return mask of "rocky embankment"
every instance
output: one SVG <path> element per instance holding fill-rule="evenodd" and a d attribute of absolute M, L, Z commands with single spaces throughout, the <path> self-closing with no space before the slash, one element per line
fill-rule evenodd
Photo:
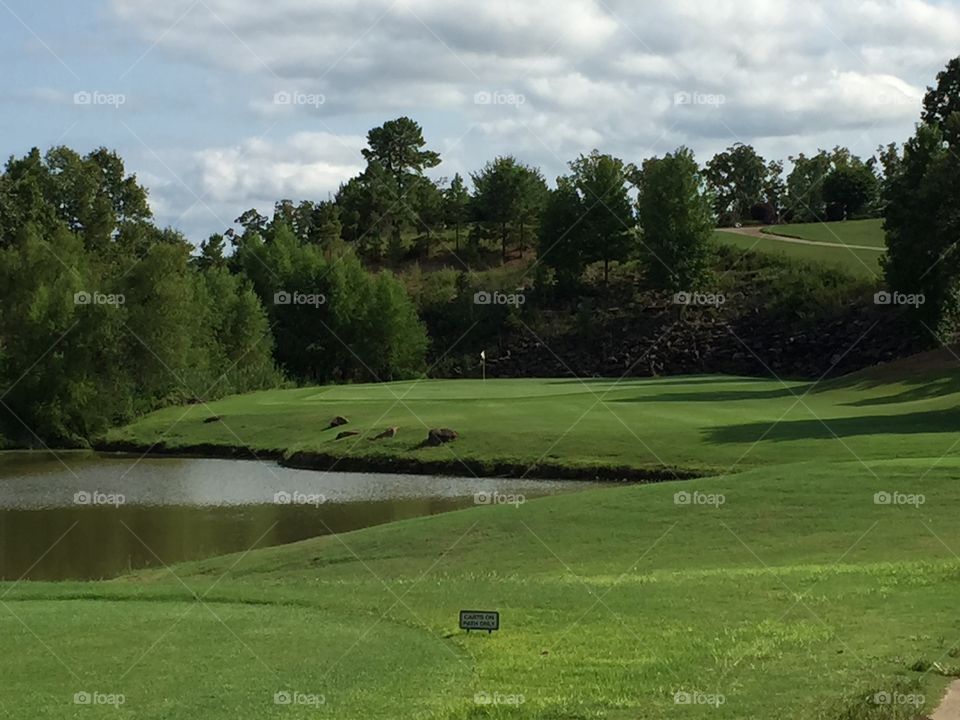
<path fill-rule="evenodd" d="M 768 313 L 730 301 L 719 307 L 679 306 L 672 297 L 652 296 L 622 307 L 609 308 L 592 314 L 588 323 L 560 311 L 545 312 L 535 328 L 526 324 L 503 338 L 500 347 L 487 352 L 488 377 L 553 377 L 557 376 L 602 377 L 678 375 L 710 373 L 816 379 L 844 374 L 909 355 L 914 349 L 901 312 L 863 300 L 816 319 Z"/>

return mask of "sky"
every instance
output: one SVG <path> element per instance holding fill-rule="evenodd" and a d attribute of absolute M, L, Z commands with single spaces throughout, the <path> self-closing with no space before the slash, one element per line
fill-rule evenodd
<path fill-rule="evenodd" d="M 736 142 L 750 143 L 770 160 L 842 144 L 867 157 L 880 145 L 908 139 L 920 114 L 923 95 L 950 58 L 960 54 L 960 0 L 395 0 L 0 0 L 0 152 L 5 157 L 62 144 L 84 153 L 102 145 L 118 151 L 149 192 L 158 223 L 178 228 L 197 244 L 212 232 L 222 232 L 248 207 L 268 211 L 277 199 L 325 199 L 364 165 L 360 154 L 368 129 L 405 114 L 421 123 L 429 146 L 443 156 L 432 177 L 466 176 L 497 155 L 510 154 L 541 168 L 550 181 L 567 171 L 567 162 L 596 148 L 635 163 L 687 145 L 702 162 Z"/>

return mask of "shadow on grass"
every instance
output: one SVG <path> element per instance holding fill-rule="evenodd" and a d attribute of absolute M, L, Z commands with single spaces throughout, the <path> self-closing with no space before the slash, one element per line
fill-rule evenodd
<path fill-rule="evenodd" d="M 822 423 L 819 419 L 783 421 L 771 428 L 771 422 L 747 423 L 733 426 L 713 428 L 708 431 L 708 441 L 720 443 L 752 443 L 762 437 L 766 440 L 781 441 L 841 438 L 868 435 L 904 435 L 930 433 L 955 433 L 960 422 L 960 409 L 953 409 L 886 416 L 872 415 L 849 418 L 824 418 Z"/>
<path fill-rule="evenodd" d="M 634 403 L 677 402 L 700 403 L 712 403 L 728 401 L 762 401 L 785 398 L 793 400 L 802 398 L 807 391 L 807 387 L 802 386 L 787 388 L 783 386 L 761 390 L 720 390 L 712 392 L 708 391 L 687 393 L 683 392 L 615 399 L 607 402 Z"/>
<path fill-rule="evenodd" d="M 731 377 L 695 377 L 673 378 L 655 378 L 657 377 L 620 379 L 614 377 L 604 378 L 562 379 L 550 380 L 546 384 L 555 385 L 584 384 L 603 384 L 607 385 L 614 384 L 618 387 L 629 387 L 638 385 L 659 387 L 680 385 L 684 386 L 746 384 L 750 383 L 765 384 L 770 382 L 770 378 Z"/>
<path fill-rule="evenodd" d="M 915 386 L 895 394 L 874 398 L 870 398 L 849 403 L 846 404 L 853 407 L 865 407 L 928 400 L 960 393 L 960 376 L 945 377 L 934 380 L 918 381 L 905 383 Z M 877 387 L 882 387 L 885 383 L 877 382 L 864 382 L 849 386 L 853 390 L 867 390 Z"/>

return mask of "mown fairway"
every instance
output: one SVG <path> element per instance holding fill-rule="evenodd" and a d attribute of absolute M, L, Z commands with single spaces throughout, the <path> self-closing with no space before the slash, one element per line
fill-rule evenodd
<path fill-rule="evenodd" d="M 777 253 L 801 260 L 816 261 L 843 267 L 855 275 L 878 279 L 883 276 L 879 263 L 885 248 L 885 238 L 881 219 L 823 223 L 788 224 L 767 227 L 755 235 L 743 235 L 719 229 L 714 236 L 719 242 L 746 250 Z M 821 243 L 816 245 L 787 242 L 775 236 Z"/>
<path fill-rule="evenodd" d="M 583 381 L 572 379 L 537 380 L 425 381 L 271 391 L 232 398 L 202 406 L 168 408 L 110 434 L 113 440 L 129 440 L 147 447 L 158 442 L 169 448 L 202 444 L 218 444 L 265 449 L 310 450 L 358 456 L 381 455 L 426 459 L 500 461 L 531 465 L 541 462 L 591 466 L 675 467 L 722 474 L 732 469 L 817 459 L 851 460 L 860 457 L 923 457 L 947 450 L 946 434 L 958 426 L 955 392 L 960 391 L 960 377 L 915 374 L 884 383 L 869 375 L 821 383 L 716 377 Z M 452 427 L 463 436 L 453 444 L 437 448 L 421 447 L 429 428 Z M 325 429 L 336 414 L 352 420 L 346 428 L 363 432 L 365 436 L 335 441 L 339 429 Z M 372 442 L 369 437 L 392 425 L 400 428 L 396 438 Z M 222 422 L 203 422 L 215 414 Z"/>
<path fill-rule="evenodd" d="M 767 227 L 763 229 L 765 233 L 840 245 L 850 245 L 872 247 L 885 249 L 885 234 L 883 228 L 883 221 L 879 219 L 870 219 L 835 222 L 792 224 Z"/>
<path fill-rule="evenodd" d="M 726 378 L 704 378 L 588 383 L 561 380 L 428 382 L 271 392 L 158 413 L 116 435 L 142 442 L 251 444 L 259 448 L 339 448 L 322 429 L 333 414 L 345 414 L 363 431 L 397 424 L 401 434 L 382 445 L 361 440 L 349 451 L 536 461 L 544 454 L 596 464 L 653 466 L 658 463 L 713 472 L 711 479 L 605 489 L 511 505 L 491 506 L 137 574 L 104 583 L 6 585 L 0 624 L 7 650 L 0 663 L 6 689 L 0 709 L 13 717 L 396 718 L 913 718 L 922 707 L 906 704 L 877 705 L 866 699 L 883 690 L 933 707 L 952 673 L 960 673 L 956 600 L 960 545 L 957 436 L 960 377 L 952 371 L 916 364 L 820 385 Z M 491 636 L 457 631 L 458 609 L 500 609 L 503 629 Z M 463 437 L 447 448 L 417 449 L 428 425 L 453 426 Z M 125 694 L 123 707 L 75 707 L 71 698 L 78 691 Z M 291 692 L 302 704 L 275 704 L 277 693 Z M 202 423 L 213 412 L 224 423 Z"/>

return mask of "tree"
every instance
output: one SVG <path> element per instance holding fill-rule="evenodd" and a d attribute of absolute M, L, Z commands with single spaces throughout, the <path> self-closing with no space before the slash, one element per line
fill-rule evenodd
<path fill-rule="evenodd" d="M 608 282 L 610 261 L 625 261 L 636 243 L 634 235 L 636 222 L 633 206 L 628 193 L 627 178 L 635 172 L 635 168 L 610 155 L 601 154 L 595 150 L 589 155 L 583 156 L 570 163 L 572 184 L 580 196 L 584 213 L 582 221 L 576 228 L 587 262 L 602 261 L 604 268 L 604 284 Z"/>
<path fill-rule="evenodd" d="M 456 252 L 460 250 L 461 226 L 468 221 L 471 202 L 471 195 L 461 175 L 456 173 L 449 187 L 443 192 L 443 206 L 442 210 L 445 224 L 455 226 Z"/>
<path fill-rule="evenodd" d="M 824 182 L 823 197 L 827 210 L 827 216 L 834 220 L 844 220 L 861 213 L 869 207 L 876 204 L 879 181 L 870 166 L 856 159 L 848 164 L 839 166 L 830 171 Z"/>
<path fill-rule="evenodd" d="M 784 171 L 783 160 L 772 160 L 767 165 L 763 189 L 763 201 L 759 208 L 755 205 L 751 212 L 752 219 L 768 224 L 775 224 L 780 222 L 787 192 L 783 175 Z"/>
<path fill-rule="evenodd" d="M 639 194 L 637 203 L 642 234 L 641 252 L 646 261 L 648 280 L 656 287 L 673 291 L 690 291 L 698 288 L 707 275 L 711 239 L 714 228 L 712 201 L 692 152 L 686 148 L 681 148 L 672 154 L 646 161 L 637 175 Z"/>
<path fill-rule="evenodd" d="M 960 112 L 960 56 L 949 61 L 947 67 L 937 75 L 937 86 L 929 88 L 924 100 L 923 123 L 936 126 L 947 136 L 948 121 L 954 113 Z"/>
<path fill-rule="evenodd" d="M 503 156 L 487 163 L 482 170 L 471 175 L 475 190 L 474 203 L 477 219 L 491 228 L 498 228 L 502 259 L 506 263 L 511 233 L 516 234 L 520 248 L 524 247 L 526 230 L 537 224 L 547 195 L 547 186 L 539 169 L 522 164 L 513 156 Z"/>
<path fill-rule="evenodd" d="M 224 255 L 225 241 L 225 235 L 218 233 L 214 233 L 207 240 L 202 242 L 200 246 L 200 253 L 195 262 L 198 268 L 202 270 L 206 270 L 215 267 L 226 267 L 226 259 Z"/>
<path fill-rule="evenodd" d="M 540 264 L 554 270 L 557 284 L 562 293 L 571 293 L 582 274 L 586 264 L 586 249 L 581 235 L 575 232 L 578 225 L 584 218 L 583 200 L 569 177 L 559 177 L 557 183 L 557 188 L 549 192 L 540 229 L 538 255 Z"/>
<path fill-rule="evenodd" d="M 425 358 L 426 336 L 421 326 L 417 324 L 412 302 L 396 279 L 381 280 L 365 270 L 353 253 L 347 250 L 335 259 L 328 259 L 317 245 L 300 242 L 289 227 L 282 225 L 276 229 L 272 243 L 252 240 L 240 250 L 240 264 L 268 312 L 276 343 L 275 359 L 286 373 L 299 380 L 312 382 L 393 380 L 412 376 L 421 370 Z M 377 290 L 377 282 L 389 284 L 390 288 Z"/>
<path fill-rule="evenodd" d="M 704 175 L 710 185 L 715 197 L 714 209 L 721 225 L 731 225 L 748 219 L 754 206 L 764 201 L 764 191 L 768 184 L 768 168 L 764 159 L 758 155 L 752 146 L 739 143 L 718 154 L 707 163 Z"/>
<path fill-rule="evenodd" d="M 960 138 L 960 112 L 948 95 L 956 79 L 958 60 L 953 60 L 939 77 L 938 87 L 929 91 L 925 100 L 924 122 L 904 147 L 902 157 L 893 157 L 895 150 L 889 149 L 885 163 L 884 206 L 887 252 L 884 261 L 885 276 L 890 290 L 908 295 L 923 295 L 924 302 L 910 313 L 916 333 L 926 345 L 935 339 L 954 337 L 960 320 L 960 194 L 960 159 L 955 152 L 953 138 Z"/>
<path fill-rule="evenodd" d="M 789 221 L 800 222 L 814 222 L 826 220 L 826 205 L 823 194 L 823 184 L 832 167 L 830 155 L 822 150 L 810 158 L 802 153 L 790 159 L 794 166 L 787 178 L 786 187 L 787 192 L 786 213 Z"/>
<path fill-rule="evenodd" d="M 313 216 L 314 228 L 311 234 L 316 243 L 320 246 L 329 257 L 338 252 L 342 243 L 343 226 L 341 222 L 341 214 L 339 206 L 330 200 L 316 204 Z"/>
<path fill-rule="evenodd" d="M 55 442 L 64 445 L 84 445 L 114 424 L 163 405 L 230 392 L 243 392 L 275 383 L 268 336 L 261 347 L 239 350 L 236 344 L 252 334 L 268 332 L 262 306 L 225 267 L 223 235 L 209 237 L 197 258 L 190 258 L 194 247 L 173 229 L 158 229 L 151 221 L 145 190 L 126 172 L 118 155 L 102 148 L 84 156 L 66 148 L 55 148 L 42 157 L 37 150 L 9 162 L 0 177 L 0 384 L 7 389 L 0 411 L 0 433 L 24 445 Z M 204 279 L 222 277 L 219 294 Z"/>
<path fill-rule="evenodd" d="M 415 198 L 408 197 L 409 192 L 416 189 L 419 184 L 426 181 L 423 175 L 424 170 L 437 166 L 440 162 L 440 155 L 433 151 L 425 150 L 426 142 L 420 125 L 408 117 L 399 117 L 369 131 L 367 138 L 368 147 L 361 151 L 368 164 L 382 169 L 384 173 L 368 176 L 368 182 L 381 186 L 373 189 L 387 199 L 388 205 L 384 215 L 389 217 L 394 245 L 399 246 L 402 227 L 416 218 Z"/>

